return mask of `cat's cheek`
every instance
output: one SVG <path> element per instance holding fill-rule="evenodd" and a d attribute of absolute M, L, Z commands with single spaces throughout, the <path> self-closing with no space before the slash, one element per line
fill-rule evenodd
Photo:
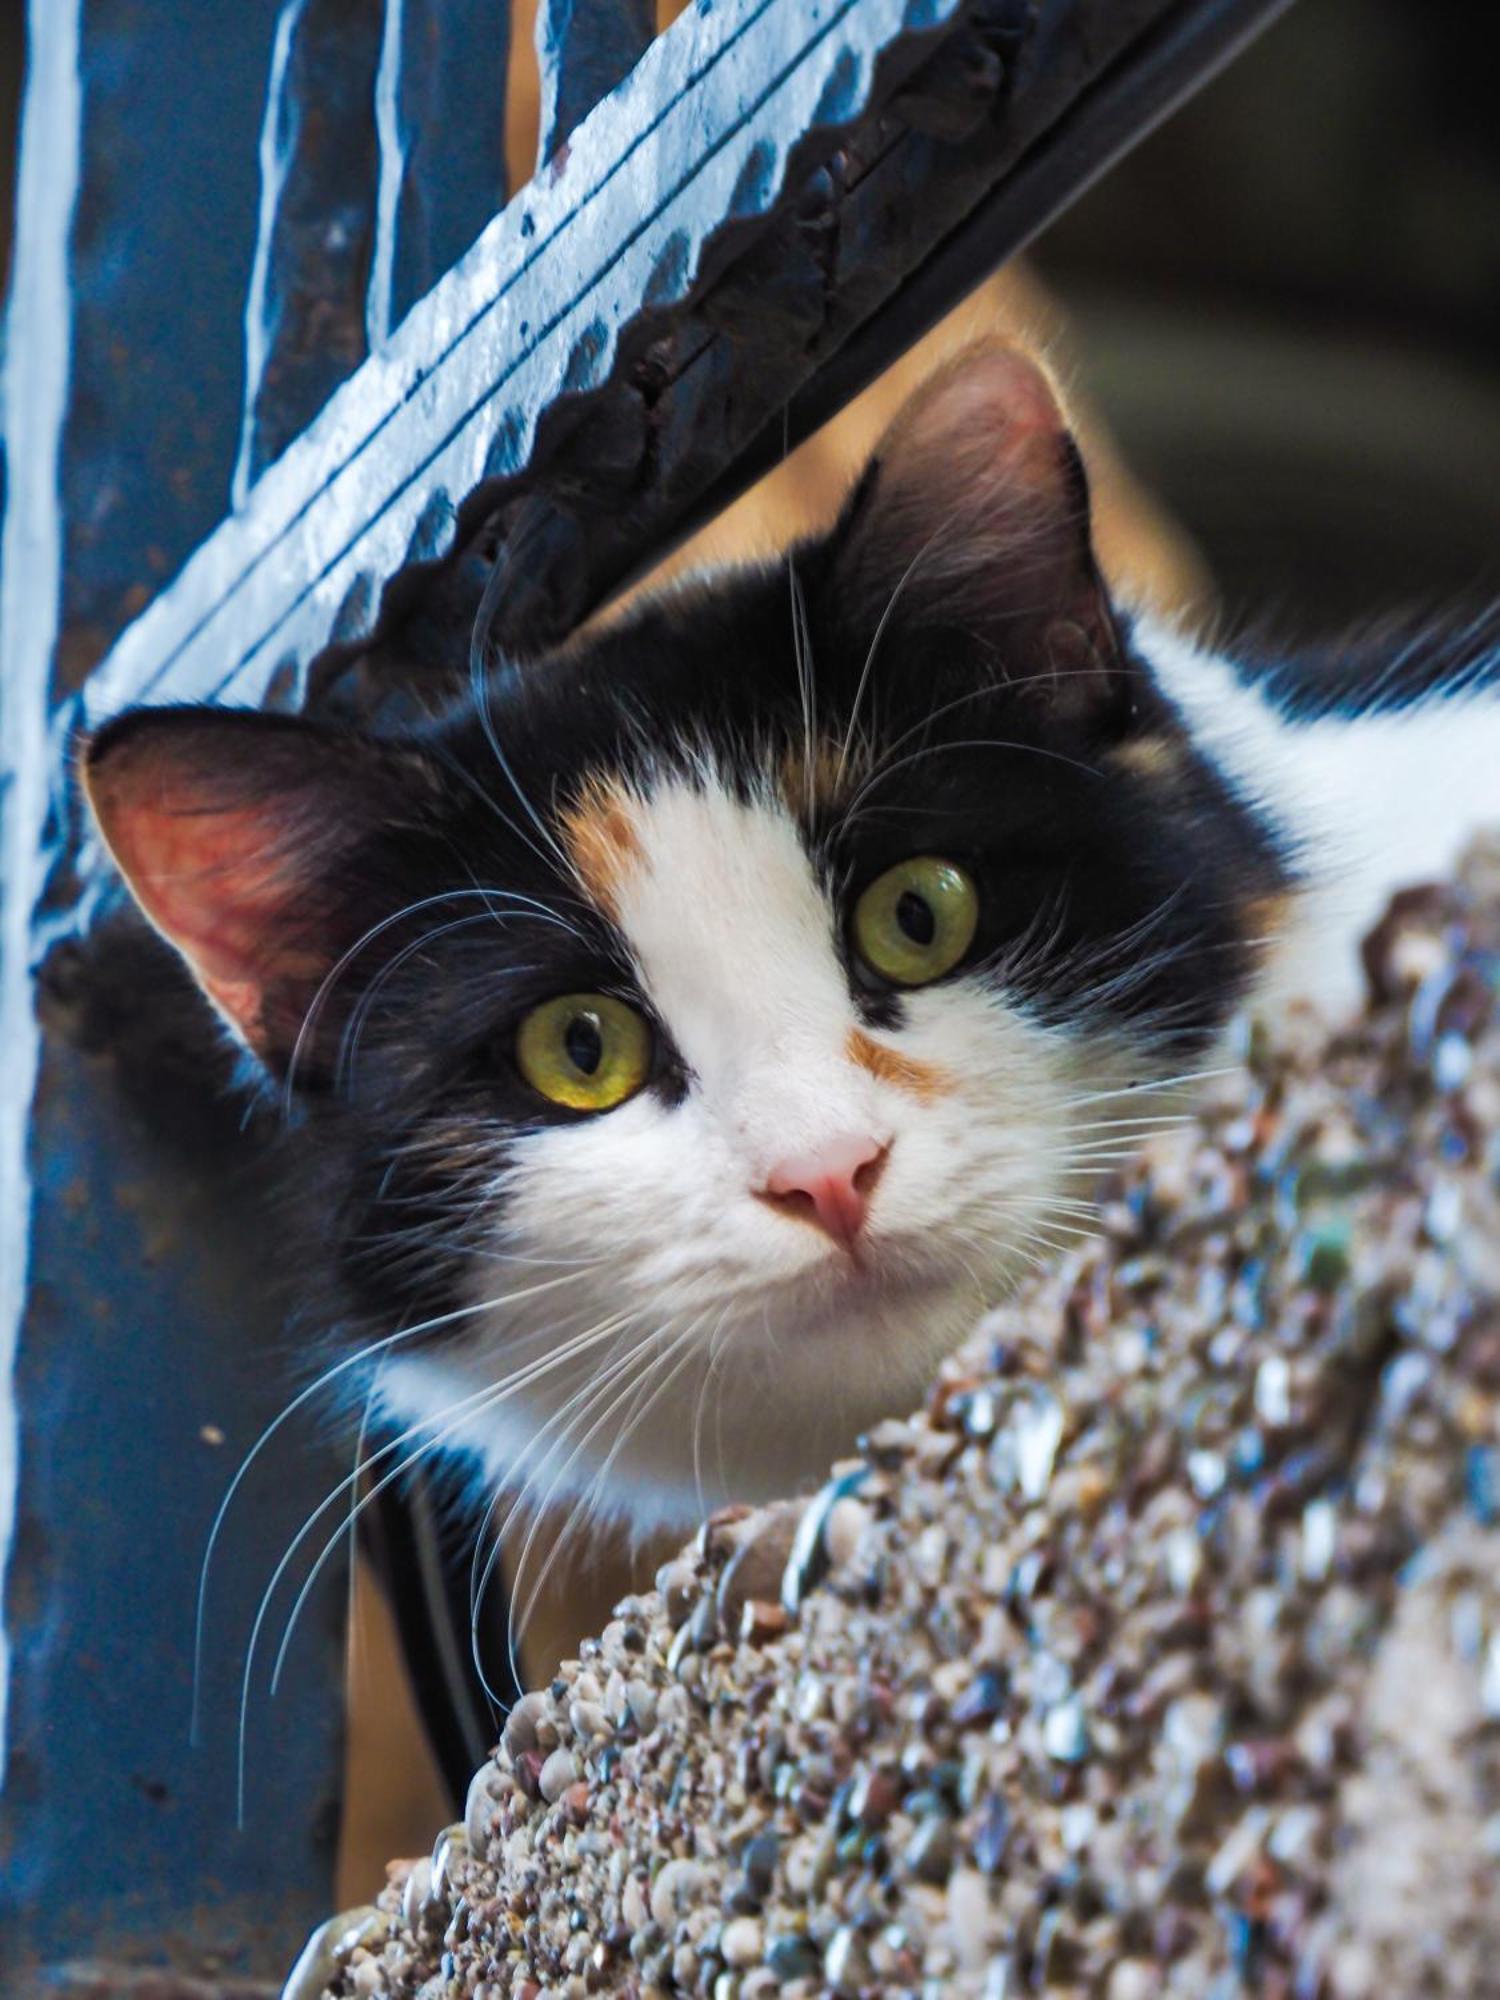
<path fill-rule="evenodd" d="M 601 1117 L 522 1136 L 514 1145 L 505 1201 L 497 1220 L 504 1244 L 564 1265 L 588 1259 L 637 1312 L 717 1307 L 746 1285 L 793 1276 L 816 1258 L 815 1247 L 767 1215 L 751 1196 L 745 1165 L 734 1143 L 693 1092 L 672 1105 L 645 1091 L 638 1098 Z"/>

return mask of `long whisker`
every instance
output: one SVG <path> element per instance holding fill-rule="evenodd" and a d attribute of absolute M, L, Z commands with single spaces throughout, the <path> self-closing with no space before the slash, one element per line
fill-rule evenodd
<path fill-rule="evenodd" d="M 487 1555 L 484 1540 L 506 1495 L 498 1488 L 487 1504 L 477 1528 L 470 1568 L 470 1643 L 472 1663 L 482 1688 L 492 1700 L 499 1700 L 488 1679 L 480 1649 L 480 1627 L 484 1602 L 493 1575 L 504 1555 L 504 1540 L 532 1475 L 527 1472 L 517 1493 L 512 1498 L 503 1519 L 494 1528 Z M 561 1423 L 565 1431 L 567 1421 L 580 1403 L 590 1403 L 603 1385 L 612 1380 L 623 1364 L 617 1356 L 597 1369 L 529 1438 L 514 1471 L 523 1473 L 543 1438 Z M 618 1314 L 600 1325 L 601 1337 L 616 1334 L 629 1323 L 630 1314 Z M 519 1666 L 513 1647 L 509 1647 L 511 1669 L 516 1685 L 521 1685 Z M 542 1463 L 549 1462 L 554 1447 L 550 1448 Z"/>
<path fill-rule="evenodd" d="M 604 1422 L 613 1414 L 619 1400 L 611 1394 L 618 1379 L 629 1372 L 658 1336 L 654 1328 L 635 1343 L 591 1384 L 575 1413 L 580 1420 L 597 1408 L 600 1412 L 575 1444 L 548 1484 L 545 1494 L 532 1498 L 537 1475 L 528 1473 L 496 1537 L 496 1554 L 521 1508 L 530 1503 L 533 1520 L 515 1564 L 507 1623 L 507 1647 L 513 1676 L 519 1679 L 519 1634 L 535 1605 L 535 1589 L 518 1619 L 517 1606 L 522 1577 L 529 1555 L 554 1493 Z M 544 1472 L 557 1450 L 569 1440 L 566 1428 L 547 1454 L 540 1469 Z"/>
<path fill-rule="evenodd" d="M 372 1415 L 378 1393 L 382 1363 L 378 1362 L 365 1398 L 355 1442 L 350 1488 L 351 1506 L 347 1523 L 348 1545 L 348 1586 L 346 1620 L 349 1637 L 351 1674 L 360 1664 L 363 1627 L 356 1617 L 357 1567 L 358 1556 L 357 1535 L 357 1511 L 353 1504 L 358 1492 L 358 1482 L 363 1470 L 365 1452 Z"/>
<path fill-rule="evenodd" d="M 786 560 L 790 595 L 795 663 L 803 725 L 804 743 L 803 758 L 804 768 L 805 812 L 811 817 L 816 795 L 815 772 L 816 714 L 812 672 L 812 662 L 805 603 L 792 552 L 788 551 Z"/>
<path fill-rule="evenodd" d="M 512 892 L 478 886 L 445 890 L 416 900 L 374 923 L 340 955 L 321 982 L 306 1011 L 293 1044 L 282 1094 L 283 1113 L 289 1116 L 294 1095 L 295 1081 L 305 1047 L 328 996 L 355 959 L 374 941 L 396 925 L 430 907 L 449 901 L 474 897 L 513 903 L 555 922 L 564 921 L 535 898 Z"/>
<path fill-rule="evenodd" d="M 489 747 L 508 785 L 542 842 L 547 855 L 571 877 L 571 864 L 563 849 L 520 784 L 500 742 L 489 704 L 490 687 L 486 647 L 505 581 L 505 564 L 497 559 L 490 572 L 473 627 L 470 648 L 470 678 L 475 706 Z"/>
<path fill-rule="evenodd" d="M 438 1417 L 412 1426 L 372 1455 L 362 1470 L 399 1451 L 402 1446 L 427 1432 L 435 1421 L 439 1426 L 415 1451 L 402 1458 L 356 1503 L 351 1518 L 356 1518 L 417 1460 L 446 1443 L 472 1416 L 487 1413 L 539 1377 L 584 1349 L 595 1336 L 581 1335 L 495 1385 L 486 1385 L 449 1405 Z M 345 1478 L 310 1516 L 285 1550 L 264 1592 L 252 1627 L 242 1675 L 239 1724 L 238 1801 L 239 1824 L 243 1825 L 248 1707 L 255 1657 L 261 1632 L 277 1588 L 298 1549 L 326 1509 L 339 1498 L 351 1482 Z M 270 1685 L 274 1697 L 298 1617 L 326 1563 L 330 1560 L 344 1534 L 344 1526 L 324 1544 L 296 1596 L 276 1657 Z"/>
<path fill-rule="evenodd" d="M 855 689 L 836 771 L 833 790 L 836 797 L 839 793 L 856 731 L 859 712 L 873 669 L 880 642 L 907 584 L 936 541 L 949 529 L 945 522 L 930 535 L 913 556 L 894 588 L 878 621 Z"/>
<path fill-rule="evenodd" d="M 1086 1108 L 1103 1101 L 1120 1097 L 1170 1091 L 1187 1085 L 1237 1073 L 1238 1065 L 1229 1064 L 1181 1072 L 1161 1078 L 1139 1080 L 1111 1088 L 1088 1092 L 1076 1097 L 1061 1100 L 1058 1109 Z"/>
<path fill-rule="evenodd" d="M 206 1624 L 206 1598 L 212 1562 L 228 1512 L 249 1471 L 275 1435 L 304 1406 L 339 1377 L 400 1344 L 492 1308 L 494 1301 L 485 1301 L 396 1331 L 363 1347 L 329 1367 L 301 1390 L 266 1426 L 246 1454 L 232 1478 L 212 1521 L 201 1561 L 197 1595 L 193 1656 L 193 1688 L 189 1733 L 190 1745 L 198 1745 L 201 1714 L 202 1659 Z M 532 1296 L 574 1276 L 570 1273 L 521 1295 Z"/>
<path fill-rule="evenodd" d="M 642 1376 L 642 1388 L 653 1373 L 681 1351 L 681 1359 L 654 1388 L 644 1404 L 636 1413 L 629 1415 L 595 1477 L 592 1490 L 603 1492 L 617 1455 L 655 1403 L 661 1399 L 694 1354 L 691 1342 L 702 1320 L 701 1314 L 658 1355 L 648 1362 Z M 614 1413 L 615 1405 L 605 1408 L 579 1441 L 572 1455 L 554 1480 L 545 1499 L 541 1504 L 516 1567 L 517 1592 L 531 1547 L 553 1491 L 599 1429 Z M 521 1608 L 518 1624 L 522 1627 L 529 1619 L 544 1579 L 540 1575 Z M 571 1531 L 576 1507 L 565 1521 L 560 1539 L 565 1539 Z"/>
<path fill-rule="evenodd" d="M 848 814 L 853 815 L 873 790 L 900 770 L 927 757 L 968 749 L 995 749 L 1031 755 L 1067 766 L 1095 779 L 1104 779 L 1107 774 L 1098 768 L 1061 752 L 1038 745 L 1007 739 L 964 739 L 927 746 L 893 762 L 884 762 L 855 796 L 848 809 Z"/>

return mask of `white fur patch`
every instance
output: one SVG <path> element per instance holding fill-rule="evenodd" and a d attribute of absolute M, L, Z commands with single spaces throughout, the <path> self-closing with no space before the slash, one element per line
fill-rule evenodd
<path fill-rule="evenodd" d="M 943 1075 L 946 1088 L 923 1099 L 850 1060 L 849 1036 L 860 1024 L 836 944 L 839 924 L 778 793 L 745 805 L 707 771 L 697 783 L 669 777 L 630 809 L 639 855 L 611 892 L 645 992 L 692 1073 L 684 1101 L 669 1107 L 649 1090 L 602 1117 L 528 1136 L 497 1202 L 496 1254 L 528 1261 L 486 1269 L 482 1281 L 521 1296 L 494 1304 L 446 1361 L 391 1362 L 384 1391 L 400 1414 L 442 1427 L 444 1407 L 529 1365 L 540 1371 L 501 1403 L 473 1411 L 451 1438 L 478 1452 L 497 1485 L 528 1483 L 535 1504 L 582 1498 L 645 1528 L 695 1519 L 703 1503 L 787 1492 L 851 1445 L 861 1428 L 918 1398 L 938 1361 L 1025 1264 L 1077 1227 L 1060 1207 L 1088 1191 L 1080 1148 L 1100 1137 L 1078 1129 L 1129 1106 L 1083 1102 L 1130 1076 L 1120 1052 L 1035 1025 L 979 980 L 958 978 L 905 997 L 906 1026 L 871 1038 Z M 757 1198 L 777 1160 L 854 1133 L 891 1148 L 865 1224 L 860 1267 L 821 1234 Z M 565 1361 L 555 1358 L 597 1326 L 609 1330 Z"/>
<path fill-rule="evenodd" d="M 1198 744 L 1245 798 L 1289 838 L 1310 885 L 1268 968 L 1264 999 L 1307 998 L 1334 1014 L 1351 1010 L 1363 992 L 1356 946 L 1381 915 L 1394 889 L 1448 874 L 1467 838 L 1500 820 L 1500 695 L 1483 689 L 1366 717 L 1288 720 L 1238 677 L 1232 665 L 1162 625 L 1145 619 L 1136 631 L 1160 684 L 1179 709 Z"/>

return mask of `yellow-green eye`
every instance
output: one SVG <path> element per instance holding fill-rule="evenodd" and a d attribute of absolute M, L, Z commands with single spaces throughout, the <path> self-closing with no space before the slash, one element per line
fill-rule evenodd
<path fill-rule="evenodd" d="M 643 1018 L 626 1003 L 602 993 L 561 995 L 538 1006 L 522 1020 L 517 1034 L 516 1059 L 524 1079 L 549 1100 L 576 1110 L 600 1112 L 614 1108 L 639 1090 L 649 1074 L 652 1050 L 651 1032 Z"/>
<path fill-rule="evenodd" d="M 959 963 L 972 942 L 978 922 L 978 896 L 972 879 L 956 863 L 924 855 L 901 863 L 879 876 L 860 896 L 853 918 L 854 944 L 864 962 L 884 979 L 901 986 L 922 986 L 939 978 Z"/>

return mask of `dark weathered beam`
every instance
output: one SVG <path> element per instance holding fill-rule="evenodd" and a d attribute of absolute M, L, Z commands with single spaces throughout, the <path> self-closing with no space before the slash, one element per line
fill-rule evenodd
<path fill-rule="evenodd" d="M 245 518 L 226 523 L 122 642 L 88 693 L 93 713 L 136 698 L 215 693 L 255 701 L 279 663 L 302 671 L 330 643 L 339 650 L 319 667 L 320 694 L 348 661 L 368 669 L 360 700 L 413 673 L 441 674 L 434 635 L 465 633 L 492 550 L 502 550 L 498 639 L 522 650 L 546 642 L 724 498 L 829 406 L 824 381 L 850 384 L 838 355 L 859 334 L 865 373 L 889 352 L 880 318 L 931 267 L 940 271 L 917 302 L 928 318 L 981 276 L 985 265 L 943 250 L 994 203 L 1002 219 L 983 242 L 991 260 L 1027 236 L 1120 147 L 1119 104 L 1139 131 L 1282 3 L 1275 0 L 940 0 L 731 0 L 687 15 L 654 45 L 623 88 L 578 126 L 559 165 L 520 195 L 264 482 Z M 1033 190 L 1029 202 L 1005 202 L 1012 180 Z"/>
<path fill-rule="evenodd" d="M 864 112 L 878 84 L 893 90 L 960 15 L 962 0 L 729 0 L 687 14 L 650 49 L 625 84 L 574 131 L 564 164 L 523 191 L 263 478 L 245 512 L 226 521 L 120 643 L 85 691 L 91 715 L 149 695 L 260 697 L 283 661 L 302 667 L 330 641 L 361 641 L 375 626 L 385 581 L 408 565 L 443 558 L 532 467 L 539 447 L 557 453 L 565 420 L 587 462 L 605 467 L 613 513 L 627 512 L 643 549 L 725 458 L 728 440 L 715 418 L 690 459 L 667 457 L 661 495 L 636 495 L 647 444 L 645 386 L 626 381 L 607 418 L 611 449 L 601 456 L 572 422 L 633 363 L 649 366 L 648 315 L 667 325 L 736 239 L 754 238 L 769 218 L 789 174 L 829 149 Z"/>

